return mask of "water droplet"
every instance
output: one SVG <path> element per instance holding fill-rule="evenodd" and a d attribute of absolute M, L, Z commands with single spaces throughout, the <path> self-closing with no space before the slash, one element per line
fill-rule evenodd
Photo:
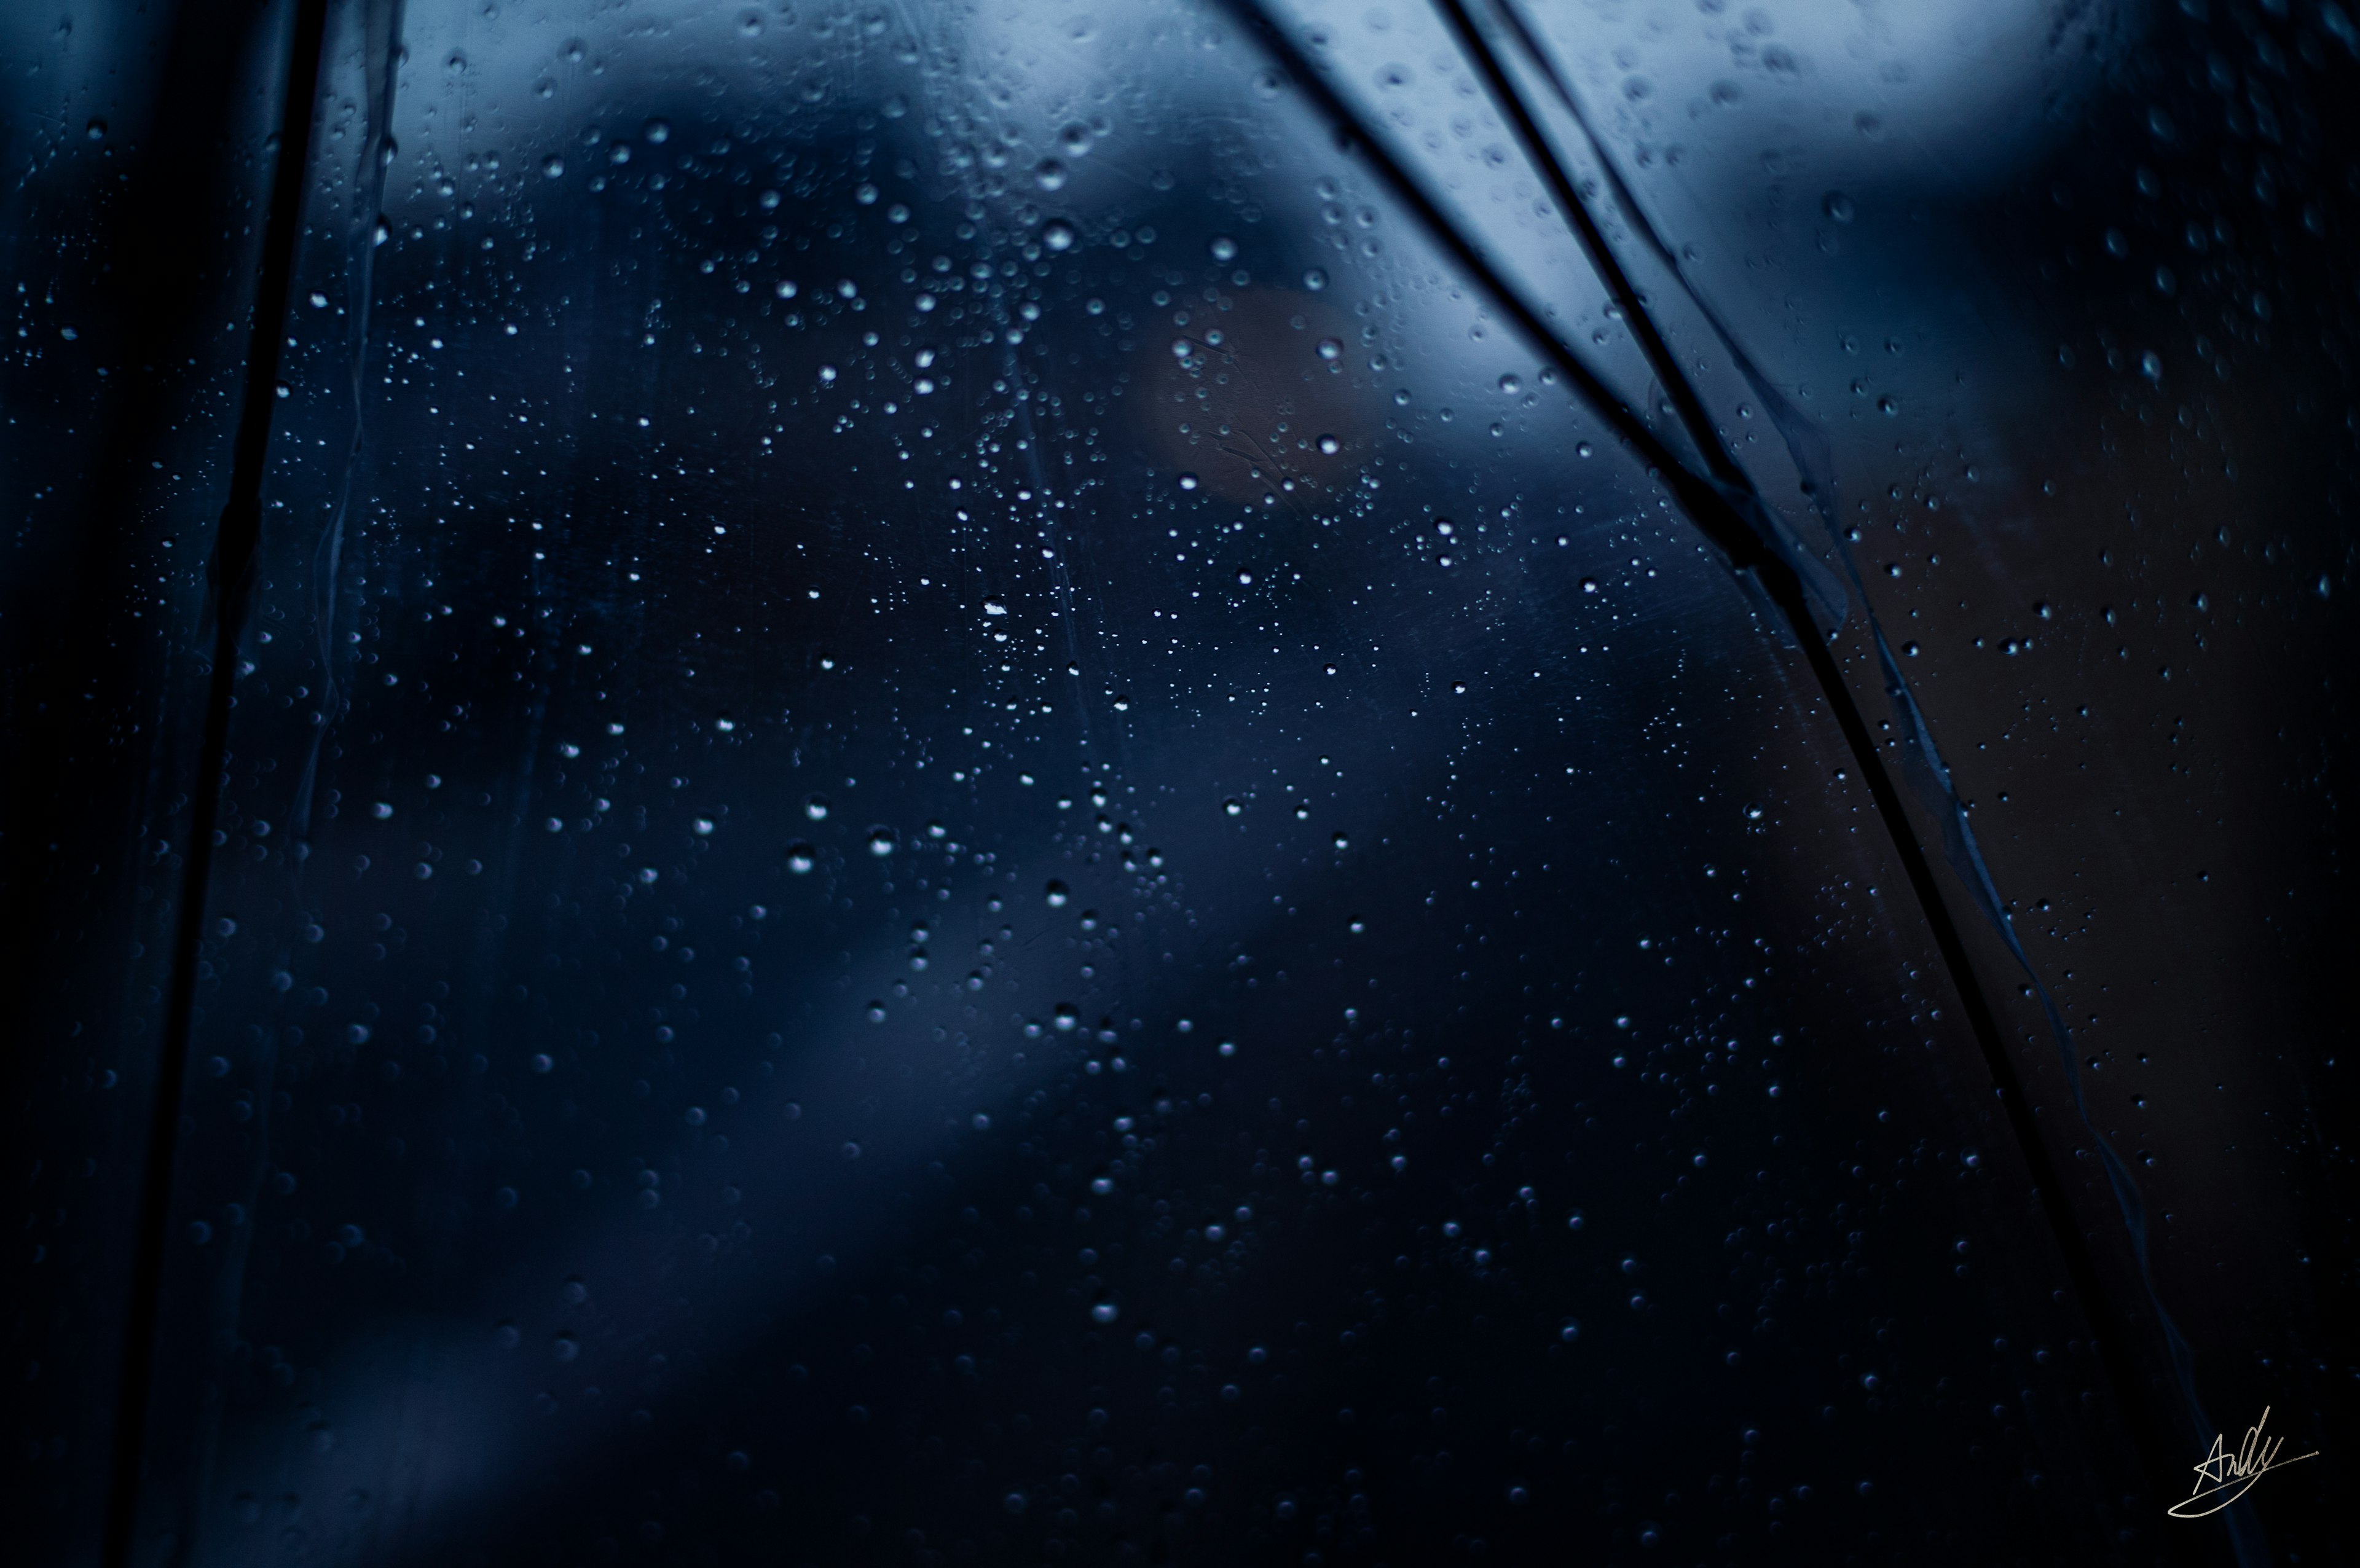
<path fill-rule="evenodd" d="M 1847 224 L 1852 222 L 1855 216 L 1854 204 L 1847 195 L 1841 191 L 1829 191 L 1823 199 L 1822 209 L 1827 217 L 1837 223 Z"/>
<path fill-rule="evenodd" d="M 1303 280 L 1304 286 L 1307 290 L 1317 292 L 1324 289 L 1328 282 L 1328 276 L 1322 269 L 1313 268 L 1306 272 Z"/>
<path fill-rule="evenodd" d="M 1243 808 L 1242 802 L 1235 799 L 1230 799 L 1224 801 L 1223 808 L 1226 813 L 1233 818 L 1241 814 Z"/>
<path fill-rule="evenodd" d="M 807 799 L 804 809 L 807 818 L 814 822 L 823 820 L 828 815 L 830 807 L 825 797 L 814 794 Z"/>
<path fill-rule="evenodd" d="M 1323 361 L 1335 362 L 1340 358 L 1344 346 L 1339 339 L 1330 337 L 1319 340 L 1317 344 L 1317 353 Z"/>
<path fill-rule="evenodd" d="M 1064 188 L 1068 179 L 1068 168 L 1060 160 L 1053 158 L 1041 159 L 1033 170 L 1034 182 L 1044 191 L 1055 191 Z"/>
<path fill-rule="evenodd" d="M 1237 581 L 1240 586 L 1250 585 L 1253 580 L 1251 572 L 1240 571 L 1237 576 Z"/>
<path fill-rule="evenodd" d="M 1595 578 L 1586 577 L 1581 580 L 1580 586 L 1584 593 L 1595 593 L 1600 592 L 1600 583 Z"/>
<path fill-rule="evenodd" d="M 1504 394 L 1513 396 L 1522 390 L 1522 384 L 1518 377 L 1513 374 L 1501 376 L 1498 384 L 1499 389 Z"/>
<path fill-rule="evenodd" d="M 890 827 L 878 826 L 870 831 L 868 840 L 869 848 L 873 855 L 881 857 L 892 855 L 898 844 L 898 834 Z"/>
<path fill-rule="evenodd" d="M 1333 834 L 1332 842 L 1334 849 L 1339 853 L 1349 848 L 1349 837 L 1345 833 L 1338 832 Z"/>
<path fill-rule="evenodd" d="M 107 124 L 103 118 L 94 118 L 88 122 L 86 132 L 87 138 L 94 142 L 104 140 L 107 133 Z"/>
<path fill-rule="evenodd" d="M 648 121 L 643 131 L 644 140 L 652 145 L 660 145 L 667 141 L 672 131 L 667 121 L 659 118 Z"/>
<path fill-rule="evenodd" d="M 1045 248 L 1054 253 L 1062 253 L 1071 248 L 1076 238 L 1076 232 L 1069 223 L 1061 219 L 1049 222 L 1042 230 L 1042 240 Z"/>
<path fill-rule="evenodd" d="M 1317 445 L 1319 452 L 1327 455 L 1335 455 L 1340 449 L 1340 444 L 1336 435 L 1324 433 L 1317 438 Z"/>
<path fill-rule="evenodd" d="M 545 177 L 552 180 L 560 178 L 564 174 L 565 166 L 563 158 L 552 154 L 542 160 L 541 171 Z"/>
<path fill-rule="evenodd" d="M 1047 884 L 1045 895 L 1047 903 L 1054 908 L 1063 908 L 1069 900 L 1069 888 L 1061 881 L 1053 879 Z"/>
<path fill-rule="evenodd" d="M 1193 491 L 1199 487 L 1198 476 L 1192 473 L 1184 473 L 1178 476 L 1177 483 L 1179 488 L 1184 491 Z"/>
<path fill-rule="evenodd" d="M 1226 235 L 1217 235 L 1209 242 L 1208 250 L 1213 259 L 1218 262 L 1226 263 L 1234 259 L 1238 253 L 1238 246 L 1234 239 Z"/>

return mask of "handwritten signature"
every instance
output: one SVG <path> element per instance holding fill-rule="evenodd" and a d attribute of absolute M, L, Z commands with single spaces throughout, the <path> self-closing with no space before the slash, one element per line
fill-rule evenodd
<path fill-rule="evenodd" d="M 2192 1467 L 2198 1476 L 2191 1495 L 2169 1509 L 2170 1516 L 2182 1519 L 2199 1519 L 2221 1511 L 2234 1502 L 2269 1469 L 2318 1456 L 2317 1451 L 2289 1459 L 2278 1457 L 2286 1440 L 2262 1435 L 2270 1410 L 2266 1406 L 2261 1418 L 2246 1431 L 2241 1446 L 2234 1454 L 2225 1451 L 2223 1437 L 2218 1434 L 2205 1461 Z"/>

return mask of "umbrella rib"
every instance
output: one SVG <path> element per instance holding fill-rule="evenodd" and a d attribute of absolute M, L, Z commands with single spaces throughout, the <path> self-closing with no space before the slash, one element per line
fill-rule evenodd
<path fill-rule="evenodd" d="M 2070 1029 L 2009 922 L 1951 780 L 1906 676 L 1901 672 L 1838 524 L 1831 460 L 1824 441 L 1762 374 L 1658 233 L 1612 160 L 1571 86 L 1523 16 L 1517 0 L 1490 0 L 1492 9 L 1569 114 L 1633 230 L 1669 272 L 1776 422 L 1861 604 L 1898 720 L 1919 763 L 1927 808 L 1947 819 L 1946 856 L 2037 994 L 2060 1055 L 2076 1114 L 2098 1149 L 2136 1255 L 2137 1269 L 2196 1436 L 2213 1430 L 2195 1387 L 2192 1352 L 2162 1301 L 2150 1271 L 2144 1200 L 2104 1133 L 2096 1127 L 2082 1094 Z M 1651 317 L 1576 192 L 1561 161 L 1459 0 L 1435 0 L 1452 18 L 1503 112 L 1514 120 L 1534 160 L 1546 171 L 1576 230 L 1626 307 L 1661 375 L 1679 373 Z M 2099 1347 L 2112 1379 L 2125 1395 L 2142 1463 L 2164 1496 L 2174 1492 L 2182 1465 L 2162 1450 L 2147 1388 L 2129 1356 L 2127 1322 L 2099 1280 L 2081 1232 L 2062 1206 L 2049 1209 L 2070 1270 L 2087 1261 L 2091 1273 L 2075 1280 L 2092 1322 L 2105 1325 Z M 2027 1114 L 2015 1128 L 2037 1178 L 2053 1180 L 2060 1205 L 2064 1192 L 2046 1146 Z M 1697 397 L 1676 399 L 1695 441 L 1710 454 L 1728 455 Z M 2022 1087 L 1995 1028 L 1976 1032 L 1997 1085 Z M 2248 1555 L 2256 1530 L 2248 1505 L 2239 1504 L 2231 1521 L 2241 1559 Z"/>
<path fill-rule="evenodd" d="M 1297 43 L 1255 0 L 1219 2 L 1276 59 L 1426 228 L 1567 378 L 1597 417 L 1631 444 L 1737 575 L 1753 577 L 1784 617 L 1862 774 L 1958 994 L 2077 1293 L 2098 1332 L 2099 1347 L 2150 1479 L 2179 1469 L 2161 1452 L 2122 1318 L 2100 1278 L 1989 1000 L 1866 721 L 1812 613 L 1800 574 L 1741 516 L 1726 492 L 1735 490 L 1760 505 L 1752 479 L 1732 460 L 1644 305 L 1459 0 L 1435 0 L 1550 188 L 1568 223 L 1613 296 L 1711 475 L 1690 470 L 1522 296 L 1366 123 Z"/>
<path fill-rule="evenodd" d="M 133 1557 L 155 1379 L 165 1262 L 214 838 L 227 769 L 228 734 L 242 638 L 251 610 L 255 563 L 261 535 L 261 491 L 268 463 L 285 321 L 291 296 L 328 8 L 327 0 L 303 0 L 294 7 L 277 152 L 255 293 L 241 410 L 235 435 L 228 497 L 218 526 L 208 573 L 214 642 L 191 806 L 191 821 L 174 939 L 169 994 L 148 1121 L 112 1435 L 111 1470 L 101 1561 L 108 1568 L 123 1568 Z"/>

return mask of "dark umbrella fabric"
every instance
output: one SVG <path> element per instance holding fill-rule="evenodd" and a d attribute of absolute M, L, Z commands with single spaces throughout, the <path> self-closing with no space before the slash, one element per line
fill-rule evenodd
<path fill-rule="evenodd" d="M 284 0 L 11 20 L 9 480 L 7 855 L 21 1229 L 11 1274 L 18 1530 L 33 1561 L 99 1563 L 2343 1562 L 2354 1421 L 2348 854 L 2354 24 L 2341 7 L 1397 5 L 543 5 Z"/>

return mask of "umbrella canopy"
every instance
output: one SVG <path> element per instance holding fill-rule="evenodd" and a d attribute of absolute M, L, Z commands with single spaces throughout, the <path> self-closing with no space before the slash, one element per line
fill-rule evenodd
<path fill-rule="evenodd" d="M 2344 161 L 2360 38 L 2343 8 L 1208 4 L 549 6 L 290 0 L 246 13 L 5 22 L 31 84 L 8 106 L 18 349 L 5 365 L 17 555 L 5 601 L 20 1172 L 17 1423 L 35 1555 L 54 1562 L 1163 1562 L 2336 1560 L 2355 1432 L 2346 899 L 2354 186 Z"/>

